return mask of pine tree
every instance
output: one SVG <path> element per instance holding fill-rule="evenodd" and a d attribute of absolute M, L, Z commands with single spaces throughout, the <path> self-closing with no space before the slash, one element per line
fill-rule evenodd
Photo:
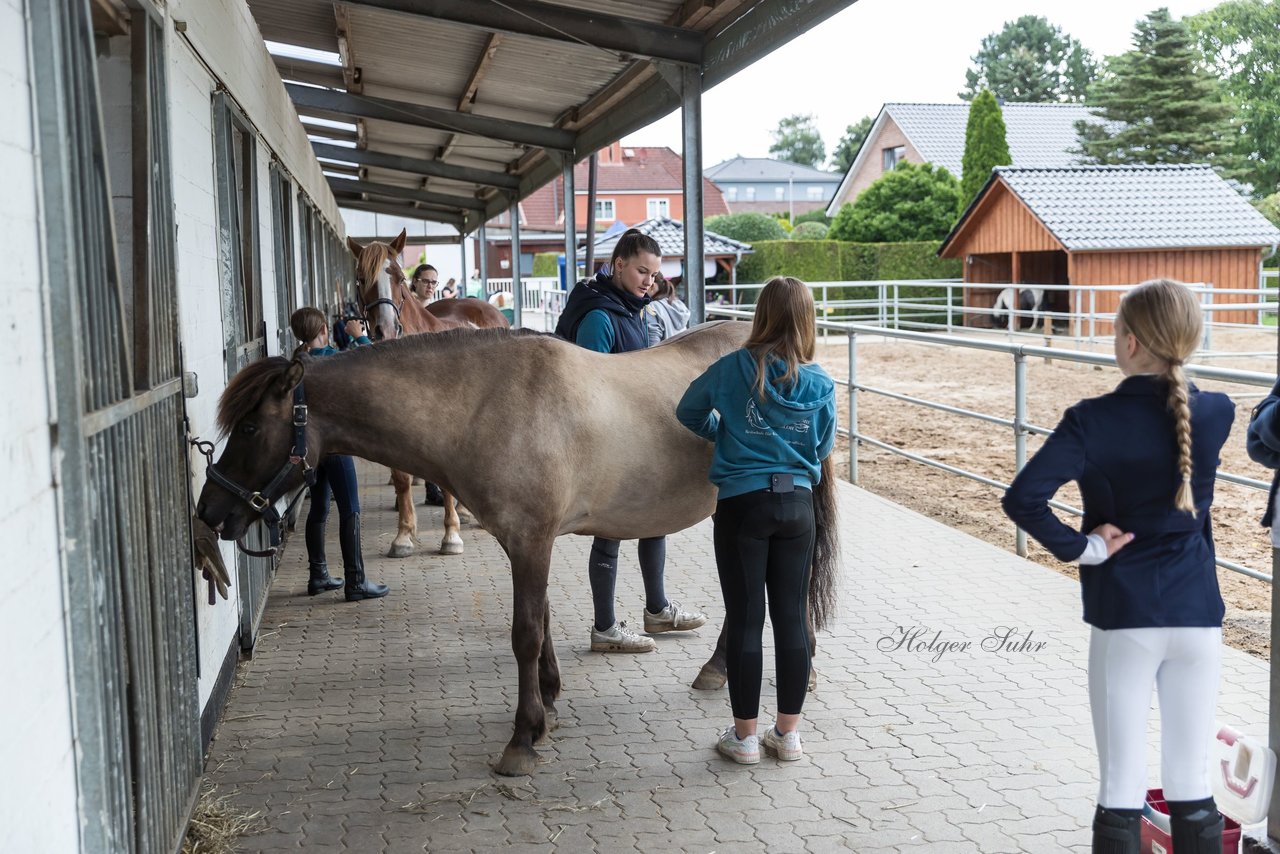
<path fill-rule="evenodd" d="M 1012 160 L 1006 140 L 1006 128 L 1000 104 L 990 90 L 983 90 L 974 99 L 970 107 L 967 121 L 963 159 L 959 210 L 962 214 L 988 180 L 994 167 L 1011 164 Z"/>
<path fill-rule="evenodd" d="M 1132 50 L 1108 61 L 1108 74 L 1090 89 L 1095 115 L 1116 125 L 1084 121 L 1076 123 L 1083 155 L 1094 163 L 1107 164 L 1211 163 L 1227 174 L 1235 173 L 1235 134 L 1230 119 L 1232 108 L 1224 97 L 1220 81 L 1206 68 L 1185 22 L 1173 19 L 1166 7 L 1154 11 L 1136 25 Z"/>

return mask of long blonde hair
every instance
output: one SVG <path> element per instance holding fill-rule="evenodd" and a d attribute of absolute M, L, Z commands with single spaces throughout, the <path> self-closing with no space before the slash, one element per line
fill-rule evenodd
<path fill-rule="evenodd" d="M 800 365 L 812 362 L 815 354 L 815 305 L 809 287 L 802 281 L 790 276 L 779 276 L 770 280 L 761 291 L 754 313 L 752 331 L 744 346 L 753 356 L 757 365 L 755 392 L 757 397 L 763 401 L 769 356 L 775 356 L 785 363 L 786 369 L 778 381 L 783 385 L 790 385 L 798 379 Z"/>
<path fill-rule="evenodd" d="M 1175 508 L 1196 514 L 1192 492 L 1191 419 L 1188 381 L 1182 366 L 1200 346 L 1202 331 L 1201 306 L 1194 294 L 1181 282 L 1163 278 L 1146 281 L 1127 293 L 1121 301 L 1117 313 L 1117 320 L 1126 332 L 1133 334 L 1142 347 L 1167 365 L 1161 375 L 1168 385 L 1167 405 L 1173 416 L 1178 450 L 1178 464 L 1181 480 L 1175 496 Z"/>

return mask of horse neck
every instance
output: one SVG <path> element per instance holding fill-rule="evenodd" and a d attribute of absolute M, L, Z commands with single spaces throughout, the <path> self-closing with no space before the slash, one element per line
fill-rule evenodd
<path fill-rule="evenodd" d="M 427 332 L 438 332 L 450 327 L 423 307 L 416 296 L 411 292 L 405 284 L 401 283 L 398 286 L 401 301 L 400 308 L 400 321 L 404 334 L 415 334 Z"/>
<path fill-rule="evenodd" d="M 452 372 L 418 371 L 409 360 L 384 356 L 380 358 L 353 358 L 332 357 L 317 359 L 303 381 L 319 454 L 354 455 L 404 471 L 420 471 L 424 460 L 438 459 L 437 449 L 455 448 L 461 420 L 448 417 L 448 403 L 456 397 Z M 405 401 L 429 401 L 429 405 L 410 405 Z"/>

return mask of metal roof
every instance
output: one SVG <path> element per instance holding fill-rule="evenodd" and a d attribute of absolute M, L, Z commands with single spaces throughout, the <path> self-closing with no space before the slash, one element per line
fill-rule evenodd
<path fill-rule="evenodd" d="M 632 227 L 657 240 L 663 258 L 683 257 L 685 252 L 683 223 L 669 218 L 654 218 L 642 222 Z M 753 251 L 750 245 L 706 230 L 704 242 L 704 258 L 749 254 Z M 594 242 L 594 257 L 607 259 L 611 254 L 618 240 L 626 228 L 612 229 Z M 585 258 L 585 248 L 577 251 L 578 258 Z"/>
<path fill-rule="evenodd" d="M 796 181 L 835 183 L 841 181 L 841 174 L 822 170 L 799 164 L 771 158 L 751 158 L 739 156 L 722 162 L 706 169 L 704 174 L 716 183 L 733 182 L 785 182 L 789 179 Z"/>
<path fill-rule="evenodd" d="M 308 125 L 319 154 L 332 164 L 330 182 L 341 205 L 445 222 L 469 232 L 558 175 L 566 158 L 576 161 L 678 108 L 680 70 L 700 66 L 704 91 L 856 1 L 846 0 L 429 0 L 247 0 L 265 40 L 285 46 L 272 50 L 300 116 L 349 122 L 349 127 L 327 131 Z"/>
<path fill-rule="evenodd" d="M 1280 244 L 1280 232 L 1208 165 L 1154 165 L 1150 166 L 1082 166 L 1054 169 L 996 168 L 991 179 L 945 241 L 942 250 L 951 242 L 997 181 L 1001 181 L 1035 214 L 1067 251 L 1121 249 L 1256 247 Z"/>

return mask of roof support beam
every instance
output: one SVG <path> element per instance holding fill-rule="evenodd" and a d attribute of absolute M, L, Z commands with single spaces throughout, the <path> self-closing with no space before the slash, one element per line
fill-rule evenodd
<path fill-rule="evenodd" d="M 583 45 L 636 57 L 645 57 L 698 65 L 703 59 L 702 34 L 698 32 L 604 13 L 586 11 L 534 0 L 505 0 L 501 3 L 481 2 L 474 0 L 354 0 L 348 5 L 372 7 L 432 18 L 509 34 L 528 36 Z"/>
<path fill-rule="evenodd" d="M 318 157 L 399 171 L 412 174 L 468 182 L 483 186 L 516 191 L 520 184 L 519 177 L 503 173 L 443 163 L 438 161 L 396 155 L 370 150 L 352 149 L 313 140 L 312 149 Z"/>
<path fill-rule="evenodd" d="M 517 144 L 562 151 L 573 151 L 575 139 L 574 134 L 563 130 L 526 123 L 473 115 L 410 103 L 286 83 L 286 89 L 296 107 L 345 115 L 376 119 L 482 137 Z"/>
<path fill-rule="evenodd" d="M 501 43 L 503 36 L 496 33 L 491 33 L 474 67 L 458 103 L 457 110 L 462 113 L 470 113 L 473 109 L 479 86 L 485 75 L 498 47 Z M 450 136 L 440 148 L 436 159 L 443 160 L 447 158 L 459 136 L 455 134 Z"/>
<path fill-rule="evenodd" d="M 419 202 L 425 205 L 454 211 L 469 210 L 483 211 L 486 204 L 478 199 L 424 191 L 406 187 L 381 184 L 360 180 L 349 180 L 331 177 L 328 182 L 334 191 L 377 195 Z"/>
<path fill-rule="evenodd" d="M 702 89 L 706 91 L 842 10 L 852 5 L 855 0 L 763 0 L 744 15 L 729 25 L 707 43 L 704 55 Z"/>
<path fill-rule="evenodd" d="M 303 117 L 303 127 L 308 136 L 313 136 L 336 140 L 346 141 L 354 143 L 358 142 L 360 137 L 358 131 L 341 128 L 335 128 L 307 122 Z M 334 145 L 332 148 L 348 152 L 354 150 Z M 352 158 L 344 156 L 343 159 L 352 160 Z M 313 143 L 313 145 L 326 143 Z"/>
<path fill-rule="evenodd" d="M 344 208 L 432 222 L 438 222 L 453 226 L 462 232 L 463 224 L 463 217 L 439 211 L 422 209 L 389 201 L 367 200 L 356 196 L 336 195 L 335 200 L 339 208 Z M 457 241 L 457 237 L 453 237 L 446 242 L 453 243 Z"/>

